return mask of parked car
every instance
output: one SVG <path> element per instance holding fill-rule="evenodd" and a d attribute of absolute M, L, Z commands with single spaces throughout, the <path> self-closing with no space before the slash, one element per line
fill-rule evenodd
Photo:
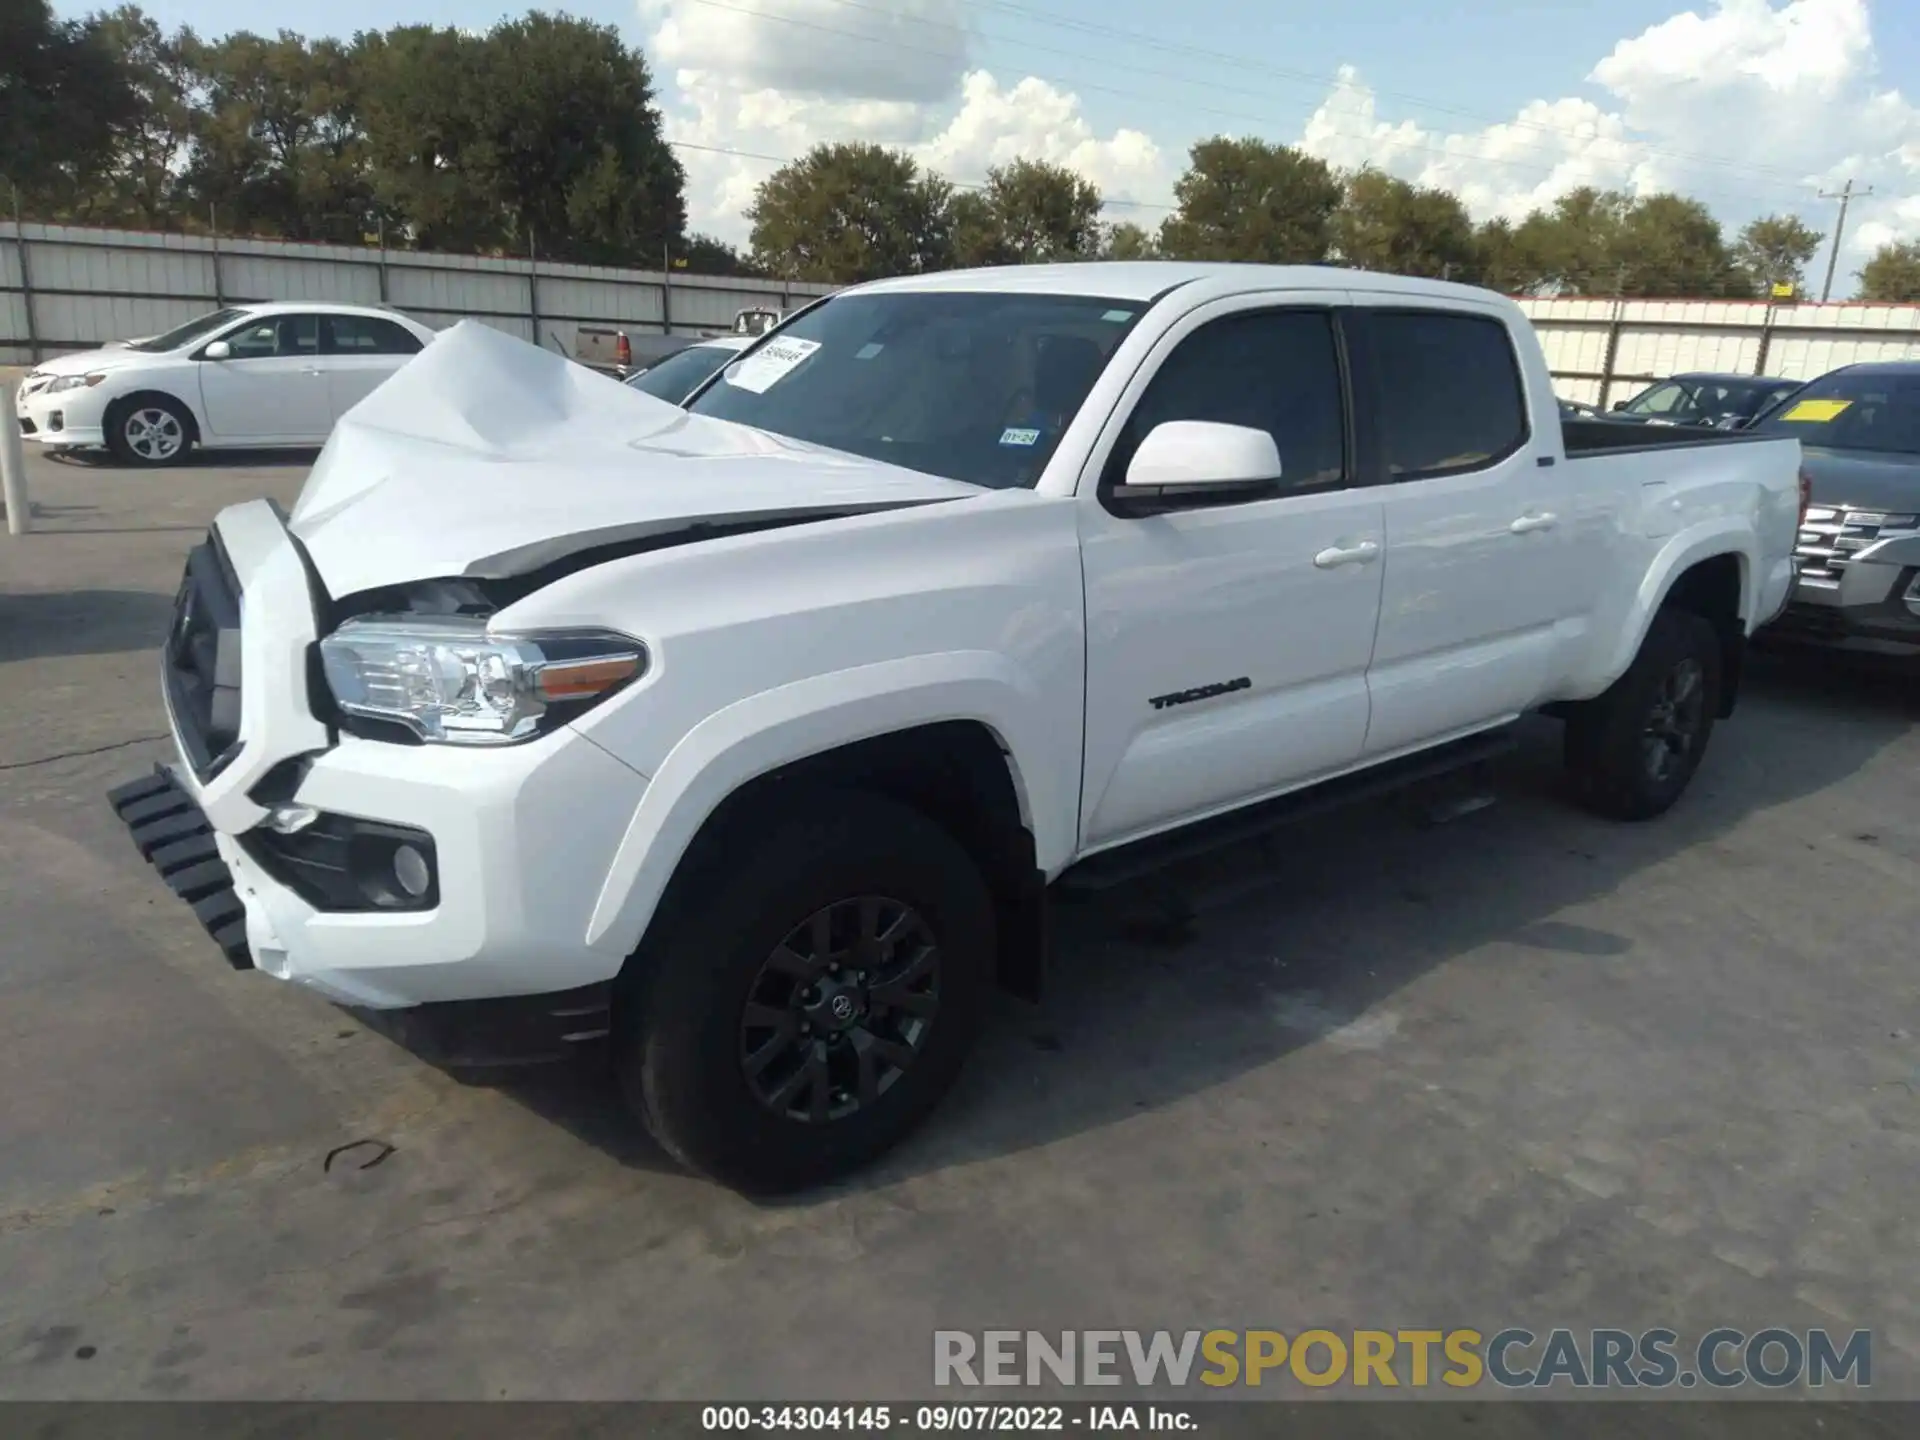
<path fill-rule="evenodd" d="M 1920 656 L 1920 361 L 1850 365 L 1815 380 L 1753 424 L 1752 433 L 1798 438 L 1812 486 L 1812 501 L 1798 538 L 1799 574 L 1792 602 L 1768 637 L 1906 657 Z"/>
<path fill-rule="evenodd" d="M 338 419 L 434 339 L 434 330 L 393 309 L 312 302 L 283 302 L 222 308 L 149 339 L 55 357 L 36 366 L 17 389 L 16 407 L 24 436 L 51 450 L 104 446 L 122 463 L 144 467 L 179 463 L 195 448 L 318 446 Z"/>
<path fill-rule="evenodd" d="M 729 335 L 701 341 L 628 377 L 625 383 L 636 390 L 678 404 L 740 353 L 752 345 L 755 337 Z"/>
<path fill-rule="evenodd" d="M 227 508 L 190 558 L 161 670 L 177 758 L 111 797 L 135 842 L 230 957 L 352 1005 L 441 1062 L 553 1057 L 607 1039 L 628 1102 L 669 1151 L 697 1170 L 754 1191 L 819 1182 L 887 1149 L 935 1106 L 971 1047 L 993 985 L 1032 997 L 1043 984 L 1048 886 L 1098 891 L 1323 805 L 1487 760 L 1536 707 L 1566 718 L 1566 760 L 1589 807 L 1625 821 L 1656 817 L 1679 800 L 1736 697 L 1747 635 L 1786 602 L 1803 499 L 1797 441 L 1561 420 L 1536 334 L 1515 302 L 1470 287 L 1336 269 L 1099 262 L 921 275 L 849 288 L 791 318 L 680 409 L 552 381 L 564 360 L 477 325 L 460 325 L 341 424 L 288 517 L 265 500 Z M 538 393 L 537 413 L 473 400 Z"/>
<path fill-rule="evenodd" d="M 1800 387 L 1801 381 L 1733 374 L 1689 373 L 1658 382 L 1629 399 L 1615 403 L 1610 413 L 1626 421 L 1663 425 L 1684 425 L 1717 428 L 1739 428 L 1782 398 Z"/>

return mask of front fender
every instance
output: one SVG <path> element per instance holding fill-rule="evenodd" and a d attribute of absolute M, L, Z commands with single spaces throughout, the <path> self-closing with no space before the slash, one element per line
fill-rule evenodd
<path fill-rule="evenodd" d="M 1612 628 L 1615 639 L 1580 687 L 1583 694 L 1599 694 L 1626 672 L 1641 648 L 1654 617 L 1680 577 L 1697 564 L 1731 554 L 1738 559 L 1740 570 L 1740 618 L 1749 633 L 1757 622 L 1770 617 L 1784 601 L 1794 581 L 1791 556 L 1784 556 L 1769 566 L 1757 565 L 1752 525 L 1734 517 L 1712 517 L 1685 528 L 1665 539 L 1631 597 L 1621 624 Z"/>
<path fill-rule="evenodd" d="M 1050 721 L 1040 688 L 1002 655 L 985 651 L 955 651 L 881 662 L 811 677 L 761 692 L 723 708 L 687 731 L 651 778 L 616 853 L 589 924 L 586 944 L 622 959 L 637 947 L 672 875 L 703 825 L 725 799 L 750 781 L 788 764 L 862 740 L 942 721 L 976 721 L 990 728 L 1004 748 L 1024 821 L 1033 832 L 1038 866 L 1051 875 L 1069 859 L 1077 821 L 1080 727 Z"/>

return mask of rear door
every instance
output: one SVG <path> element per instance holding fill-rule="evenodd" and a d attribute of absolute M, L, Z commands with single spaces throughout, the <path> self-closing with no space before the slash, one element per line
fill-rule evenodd
<path fill-rule="evenodd" d="M 1082 846 L 1101 848 L 1289 789 L 1350 765 L 1359 755 L 1369 716 L 1365 676 L 1379 607 L 1382 508 L 1378 491 L 1352 488 L 1357 466 L 1335 292 L 1240 297 L 1202 308 L 1173 327 L 1132 381 L 1095 456 L 1099 480 L 1082 479 L 1081 530 L 1088 619 Z M 1266 430 L 1281 452 L 1282 476 L 1270 489 L 1192 509 L 1133 515 L 1110 499 L 1137 446 L 1156 425 L 1175 420 L 1214 421 Z"/>
<path fill-rule="evenodd" d="M 327 378 L 320 367 L 319 315 L 296 313 L 257 317 L 220 336 L 231 349 L 227 359 L 198 361 L 202 404 L 210 432 L 204 439 L 218 443 L 320 443 L 332 424 Z"/>
<path fill-rule="evenodd" d="M 1498 308 L 1364 292 L 1355 296 L 1353 342 L 1364 393 L 1363 417 L 1379 440 L 1380 461 L 1372 494 L 1382 502 L 1385 544 L 1379 629 L 1368 674 L 1371 709 L 1365 753 L 1382 757 L 1509 718 L 1537 703 L 1571 646 L 1591 579 L 1595 530 L 1570 512 L 1569 468 L 1533 442 L 1532 415 L 1552 410 L 1532 406 L 1511 334 Z"/>
<path fill-rule="evenodd" d="M 403 326 L 381 317 L 334 313 L 321 316 L 322 366 L 326 372 L 330 410 L 329 427 L 423 347 L 419 339 Z"/>

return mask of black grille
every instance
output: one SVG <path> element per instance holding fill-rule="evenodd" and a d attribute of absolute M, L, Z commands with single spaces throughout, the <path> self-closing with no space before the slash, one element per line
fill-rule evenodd
<path fill-rule="evenodd" d="M 216 534 L 190 551 L 163 654 L 163 677 L 171 710 L 187 760 L 202 780 L 211 778 L 229 763 L 239 747 L 241 677 L 240 588 Z"/>

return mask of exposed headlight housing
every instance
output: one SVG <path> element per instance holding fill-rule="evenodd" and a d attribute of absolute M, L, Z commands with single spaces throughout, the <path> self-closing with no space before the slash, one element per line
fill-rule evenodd
<path fill-rule="evenodd" d="M 495 745 L 522 742 L 555 728 L 645 673 L 645 647 L 629 637 L 601 631 L 565 631 L 510 635 L 489 634 L 484 619 L 374 615 L 348 620 L 320 643 L 321 667 L 341 715 L 399 726 L 415 739 L 429 743 Z"/>
<path fill-rule="evenodd" d="M 103 371 L 82 375 L 56 376 L 46 388 L 47 393 L 57 393 L 82 388 L 90 388 L 101 383 L 107 377 Z"/>

